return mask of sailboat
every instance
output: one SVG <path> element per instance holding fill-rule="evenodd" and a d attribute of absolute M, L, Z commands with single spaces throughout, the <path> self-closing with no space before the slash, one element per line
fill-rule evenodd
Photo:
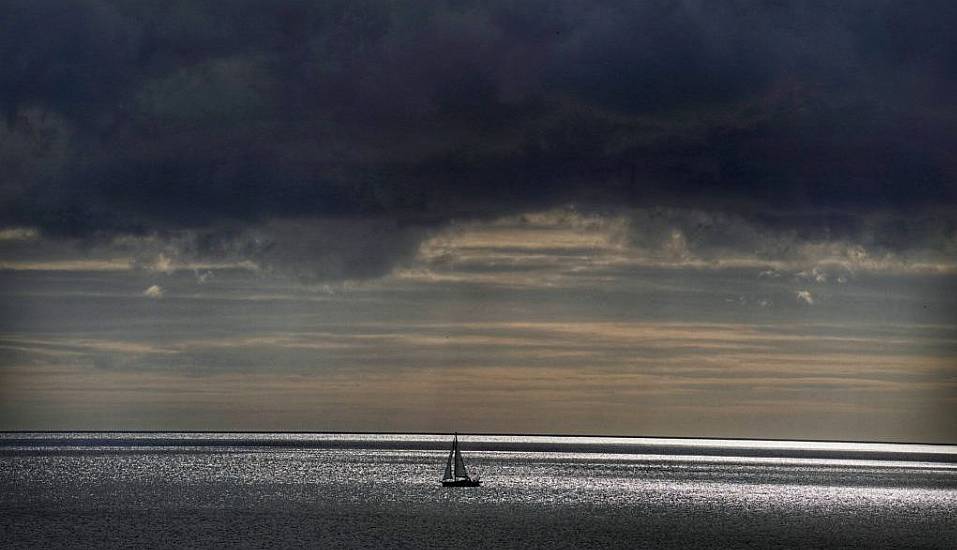
<path fill-rule="evenodd" d="M 453 439 L 452 448 L 450 452 L 444 474 L 441 482 L 444 487 L 476 487 L 482 485 L 478 477 L 474 478 L 469 477 L 458 445 L 457 432 Z"/>

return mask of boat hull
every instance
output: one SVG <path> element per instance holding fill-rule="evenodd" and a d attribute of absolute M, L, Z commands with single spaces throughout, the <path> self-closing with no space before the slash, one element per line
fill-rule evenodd
<path fill-rule="evenodd" d="M 442 480 L 441 482 L 444 487 L 477 487 L 481 485 L 481 481 L 477 480 L 469 479 L 461 479 L 459 480 Z"/>

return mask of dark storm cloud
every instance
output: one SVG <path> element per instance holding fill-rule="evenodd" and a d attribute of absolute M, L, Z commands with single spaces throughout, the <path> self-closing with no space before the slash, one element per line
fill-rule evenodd
<path fill-rule="evenodd" d="M 124 1 L 7 2 L 0 9 L 0 101 L 5 117 L 0 129 L 0 219 L 8 226 L 39 227 L 47 238 L 194 232 L 212 247 L 253 246 L 256 258 L 330 265 L 321 276 L 374 276 L 411 253 L 420 235 L 453 219 L 489 217 L 571 203 L 599 209 L 627 206 L 698 207 L 744 217 L 758 227 L 797 232 L 812 239 L 878 234 L 883 246 L 903 248 L 902 234 L 953 241 L 957 167 L 957 51 L 949 34 L 957 23 L 957 7 L 951 2 L 845 2 L 838 4 L 667 2 L 360 2 L 250 1 L 128 2 Z M 281 227 L 261 238 L 221 244 L 237 233 L 227 227 Z M 298 241 L 282 220 L 303 220 L 321 236 Z"/>

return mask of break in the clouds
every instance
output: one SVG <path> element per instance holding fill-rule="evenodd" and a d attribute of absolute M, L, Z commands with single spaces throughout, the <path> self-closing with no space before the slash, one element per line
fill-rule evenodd
<path fill-rule="evenodd" d="M 164 291 L 160 286 L 156 285 L 152 285 L 142 292 L 143 296 L 150 298 L 157 299 L 162 298 Z"/>
<path fill-rule="evenodd" d="M 137 3 L 77 0 L 62 2 L 9 2 L 0 7 L 0 108 L 0 219 L 5 230 L 76 244 L 82 252 L 117 241 L 147 243 L 131 255 L 152 254 L 159 241 L 183 262 L 249 262 L 317 279 L 357 279 L 383 276 L 415 256 L 420 242 L 453 221 L 483 220 L 574 205 L 581 210 L 618 215 L 655 208 L 699 214 L 652 226 L 638 217 L 638 242 L 675 230 L 700 254 L 753 252 L 754 239 L 767 232 L 784 240 L 757 246 L 859 246 L 867 253 L 932 263 L 955 253 L 957 51 L 949 38 L 957 18 L 953 2 L 846 2 L 831 4 L 668 2 L 221 2 L 209 1 Z"/>
<path fill-rule="evenodd" d="M 798 290 L 795 294 L 798 301 L 805 304 L 810 305 L 814 305 L 814 298 L 812 294 L 809 290 Z"/>

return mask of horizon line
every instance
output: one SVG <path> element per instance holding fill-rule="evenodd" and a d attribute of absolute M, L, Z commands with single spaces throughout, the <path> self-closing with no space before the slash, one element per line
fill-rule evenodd
<path fill-rule="evenodd" d="M 915 445 L 957 446 L 957 441 L 946 443 L 940 442 L 860 440 L 755 437 L 701 436 L 641 435 L 562 433 L 535 432 L 531 433 L 513 432 L 476 432 L 394 431 L 382 431 L 322 430 L 183 430 L 169 429 L 143 430 L 87 429 L 74 430 L 68 429 L 51 429 L 33 430 L 0 430 L 0 434 L 13 434 L 36 433 L 44 434 L 67 433 L 153 434 L 164 433 L 203 434 L 262 434 L 369 435 L 430 435 L 435 436 L 456 434 L 470 436 L 560 437 L 643 439 L 706 440 L 727 441 L 747 441 L 827 443 L 880 444 Z"/>

